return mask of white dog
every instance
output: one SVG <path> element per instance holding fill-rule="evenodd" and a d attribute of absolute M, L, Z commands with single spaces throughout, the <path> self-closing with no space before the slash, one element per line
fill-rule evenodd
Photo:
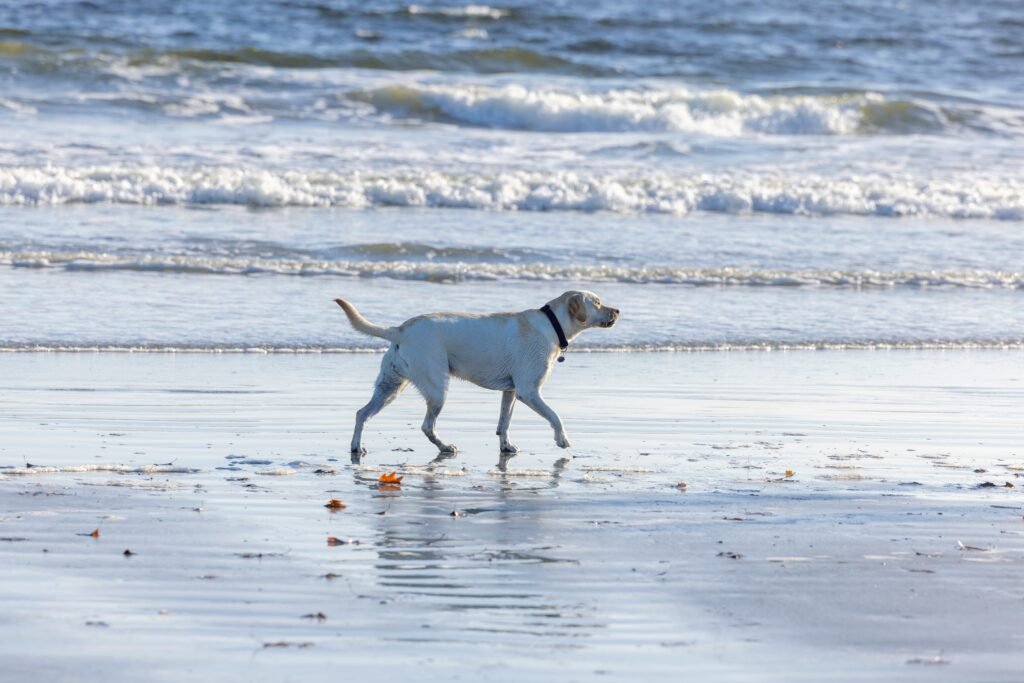
<path fill-rule="evenodd" d="M 554 431 L 555 444 L 565 449 L 571 445 L 558 415 L 542 398 L 540 388 L 549 375 L 555 360 L 573 338 L 589 327 L 611 327 L 619 318 L 619 310 L 602 305 L 597 294 L 586 291 L 568 291 L 541 308 L 521 312 L 484 315 L 464 313 L 435 313 L 415 317 L 396 327 L 387 328 L 370 323 L 347 300 L 335 299 L 357 331 L 388 340 L 392 344 L 384 355 L 372 399 L 358 411 L 351 449 L 354 455 L 365 454 L 360 440 L 365 423 L 396 398 L 411 381 L 427 402 L 427 412 L 421 430 L 444 453 L 456 453 L 456 446 L 443 442 L 435 430 L 435 424 L 445 402 L 450 374 L 485 388 L 503 392 L 497 431 L 503 453 L 515 453 L 518 449 L 509 441 L 508 430 L 515 401 L 520 400 L 548 421 Z"/>

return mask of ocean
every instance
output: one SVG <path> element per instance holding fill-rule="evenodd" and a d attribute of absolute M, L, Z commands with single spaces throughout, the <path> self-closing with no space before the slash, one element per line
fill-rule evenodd
<path fill-rule="evenodd" d="M 360 3 L 340 0 L 124 2 L 94 0 L 0 3 L 0 348 L 7 350 L 354 352 L 381 347 L 351 330 L 331 299 L 344 295 L 374 322 L 391 325 L 430 310 L 518 310 L 538 307 L 568 288 L 589 288 L 623 312 L 619 326 L 582 335 L 572 350 L 1023 348 L 1024 344 L 1024 14 L 1018 1 L 794 2 L 658 2 Z"/>

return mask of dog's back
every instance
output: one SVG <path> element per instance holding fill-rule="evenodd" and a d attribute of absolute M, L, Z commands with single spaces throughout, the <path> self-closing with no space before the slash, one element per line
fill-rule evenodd
<path fill-rule="evenodd" d="M 523 351 L 539 345 L 528 343 L 530 335 L 536 333 L 525 317 L 529 312 L 481 315 L 464 313 L 434 313 L 415 317 L 399 326 L 400 338 L 397 342 L 399 358 L 411 365 L 425 363 L 435 367 L 428 368 L 433 375 L 438 369 L 437 365 L 444 365 L 444 371 L 488 389 L 505 390 L 513 388 L 512 378 L 516 363 L 523 361 Z"/>

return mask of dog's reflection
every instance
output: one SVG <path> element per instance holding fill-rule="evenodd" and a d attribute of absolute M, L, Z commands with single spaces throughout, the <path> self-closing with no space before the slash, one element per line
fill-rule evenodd
<path fill-rule="evenodd" d="M 510 460 L 518 455 L 518 452 L 500 451 L 499 453 L 499 457 L 496 469 L 502 472 L 507 472 L 507 465 Z"/>
<path fill-rule="evenodd" d="M 499 457 L 495 469 L 503 473 L 508 473 L 508 465 L 510 461 L 518 455 L 518 451 L 513 452 L 507 451 L 499 451 Z M 439 451 L 436 456 L 422 467 L 429 469 L 429 468 L 443 464 L 447 461 L 455 458 L 458 454 L 454 452 Z M 555 461 L 552 466 L 552 477 L 559 478 L 573 458 L 563 457 Z M 351 461 L 353 465 L 362 465 L 366 456 L 365 451 L 351 452 Z"/>

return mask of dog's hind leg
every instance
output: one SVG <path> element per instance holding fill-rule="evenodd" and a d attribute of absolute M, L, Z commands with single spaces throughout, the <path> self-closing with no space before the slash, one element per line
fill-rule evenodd
<path fill-rule="evenodd" d="M 448 386 L 448 377 L 446 373 L 442 376 L 425 378 L 426 381 L 420 381 L 415 384 L 427 403 L 427 411 L 422 426 L 422 431 L 431 442 L 443 453 L 454 453 L 458 450 L 454 445 L 445 443 L 438 435 L 435 429 L 437 418 L 443 407 L 446 397 Z"/>
<path fill-rule="evenodd" d="M 500 438 L 500 451 L 503 453 L 514 453 L 518 452 L 518 448 L 511 443 L 508 436 L 508 431 L 516 399 L 515 390 L 507 390 L 503 392 L 502 397 L 499 420 L 496 433 Z"/>
<path fill-rule="evenodd" d="M 355 428 L 351 444 L 351 452 L 354 458 L 363 455 L 366 451 L 361 445 L 362 433 L 365 423 L 393 401 L 407 385 L 409 381 L 398 373 L 394 363 L 395 358 L 393 349 L 389 349 L 382 361 L 381 369 L 375 384 L 374 394 L 368 403 L 357 412 Z"/>

